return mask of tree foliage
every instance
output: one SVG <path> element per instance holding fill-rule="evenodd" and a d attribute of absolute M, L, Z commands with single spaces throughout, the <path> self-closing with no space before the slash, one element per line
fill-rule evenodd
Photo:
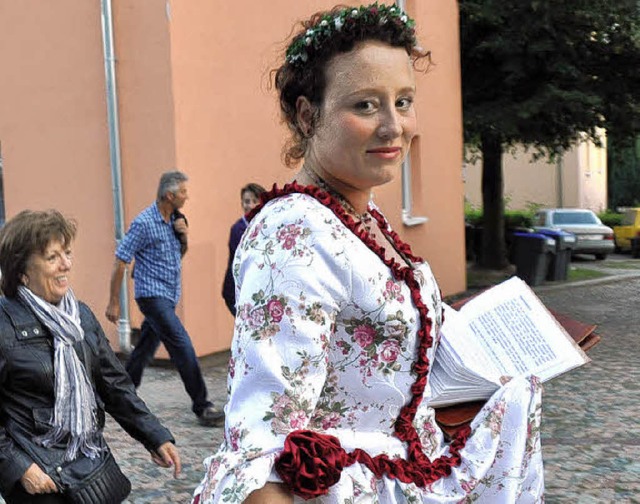
<path fill-rule="evenodd" d="M 502 223 L 504 218 L 501 157 L 504 150 L 516 144 L 532 147 L 539 155 L 555 156 L 587 136 L 599 143 L 598 128 L 604 128 L 621 136 L 630 136 L 640 130 L 640 53 L 639 6 L 636 0 L 460 0 L 463 101 L 465 141 L 468 147 L 482 151 L 483 167 L 483 204 L 485 216 L 485 231 L 481 266 L 499 268 L 506 264 Z"/>

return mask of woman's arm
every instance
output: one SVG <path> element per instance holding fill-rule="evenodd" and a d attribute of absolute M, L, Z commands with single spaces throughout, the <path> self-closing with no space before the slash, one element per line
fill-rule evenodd
<path fill-rule="evenodd" d="M 282 484 L 272 483 L 267 483 L 264 487 L 251 493 L 244 502 L 244 504 L 289 504 L 293 503 L 293 496 Z"/>
<path fill-rule="evenodd" d="M 229 395 L 223 449 L 206 461 L 207 473 L 197 492 L 215 501 L 230 493 L 250 503 L 273 502 L 279 504 L 293 502 L 293 493 L 280 484 L 271 483 L 275 459 L 282 450 L 286 436 L 296 430 L 321 428 L 318 418 L 314 418 L 327 378 L 327 354 L 339 310 L 349 297 L 351 269 L 343 249 L 345 245 L 333 236 L 334 229 L 333 216 L 314 202 L 308 204 L 300 196 L 293 198 L 302 204 L 302 209 L 289 213 L 287 206 L 294 204 L 292 200 L 278 202 L 274 210 L 261 213 L 246 231 L 237 252 L 238 282 L 237 314 L 229 368 Z"/>
<path fill-rule="evenodd" d="M 9 493 L 31 467 L 35 463 L 13 440 L 4 427 L 4 419 L 0 424 L 0 491 L 5 494 Z M 7 361 L 0 345 L 0 389 L 5 390 L 5 385 L 7 372 Z M 4 418 L 7 414 L 4 408 L 0 407 L 0 418 Z M 0 404 L 2 404 L 2 395 L 0 395 Z"/>
<path fill-rule="evenodd" d="M 85 304 L 81 303 L 81 320 L 87 339 L 91 339 L 90 345 L 97 346 L 99 365 L 99 372 L 95 379 L 97 392 L 104 403 L 105 409 L 123 428 L 130 436 L 142 443 L 150 451 L 155 451 L 162 445 L 168 441 L 174 442 L 172 435 L 149 410 L 145 403 L 137 394 L 129 376 L 121 363 L 112 350 L 101 327 L 92 312 Z"/>

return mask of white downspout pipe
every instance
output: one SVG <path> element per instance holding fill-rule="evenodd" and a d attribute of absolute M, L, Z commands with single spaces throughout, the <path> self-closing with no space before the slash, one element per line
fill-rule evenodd
<path fill-rule="evenodd" d="M 425 223 L 428 219 L 427 217 L 415 216 L 412 215 L 412 180 L 411 159 L 410 161 L 411 152 L 409 152 L 403 161 L 402 166 L 402 214 L 401 216 L 403 224 L 407 226 L 415 226 Z M 406 10 L 404 0 L 397 0 L 396 3 L 402 11 Z"/>
<path fill-rule="evenodd" d="M 114 213 L 115 240 L 117 245 L 124 235 L 124 217 L 122 187 L 119 124 L 117 101 L 115 63 L 113 36 L 113 22 L 111 4 L 111 0 L 101 0 L 101 18 L 103 41 L 108 126 L 109 134 L 110 158 Z M 131 349 L 131 332 L 129 314 L 127 276 L 125 272 L 120 292 L 120 318 L 118 322 L 119 347 L 121 352 L 129 353 Z"/>

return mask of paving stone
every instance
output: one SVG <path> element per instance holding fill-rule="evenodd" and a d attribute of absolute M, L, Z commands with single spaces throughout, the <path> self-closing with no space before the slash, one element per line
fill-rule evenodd
<path fill-rule="evenodd" d="M 593 362 L 545 384 L 543 407 L 542 442 L 545 464 L 546 504 L 566 504 L 640 503 L 640 357 L 640 315 L 638 295 L 640 291 L 640 279 L 619 270 L 620 276 L 605 282 L 595 281 L 570 285 L 543 287 L 536 290 L 547 306 L 587 322 L 598 323 L 603 341 L 589 353 Z M 129 438 L 114 421 L 108 420 L 106 437 L 124 471 L 133 482 L 133 490 L 127 503 L 189 503 L 191 494 L 203 475 L 202 460 L 219 447 L 223 433 L 221 428 L 200 427 L 190 409 L 190 403 L 177 373 L 172 369 L 153 367 L 146 371 L 139 393 L 175 436 L 183 462 L 183 475 L 174 481 L 170 471 L 156 466 L 142 446 Z M 223 358 L 202 364 L 211 398 L 219 403 L 226 395 L 226 365 Z"/>

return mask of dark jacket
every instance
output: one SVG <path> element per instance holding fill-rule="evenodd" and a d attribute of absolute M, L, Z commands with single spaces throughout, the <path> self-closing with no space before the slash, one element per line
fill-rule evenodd
<path fill-rule="evenodd" d="M 228 243 L 229 251 L 228 262 L 223 285 L 222 294 L 226 305 L 234 317 L 236 315 L 235 298 L 235 285 L 232 268 L 235 253 L 244 232 L 248 226 L 246 219 L 243 217 L 234 223 L 231 229 Z"/>
<path fill-rule="evenodd" d="M 49 430 L 54 404 L 53 337 L 26 306 L 16 299 L 0 298 L 0 493 L 4 496 L 8 495 L 30 465 L 35 462 L 53 479 L 60 489 L 79 483 L 101 463 L 99 459 L 91 460 L 80 454 L 74 461 L 64 462 L 66 443 L 46 449 L 32 440 Z M 155 450 L 164 443 L 173 440 L 170 432 L 164 428 L 137 395 L 128 375 L 112 350 L 95 316 L 85 304 L 80 303 L 81 324 L 85 332 L 84 340 L 75 344 L 75 349 L 86 370 L 94 389 L 98 408 L 97 415 L 100 429 L 104 428 L 105 410 L 134 438 L 139 441 L 149 450 Z M 100 442 L 106 447 L 103 437 Z"/>

